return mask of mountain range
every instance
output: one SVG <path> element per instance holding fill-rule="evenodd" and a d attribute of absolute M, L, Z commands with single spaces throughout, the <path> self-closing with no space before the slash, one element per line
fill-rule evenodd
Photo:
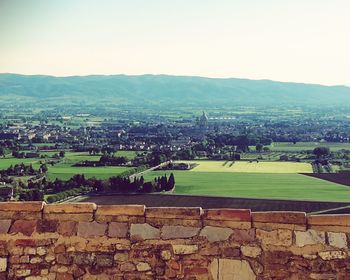
<path fill-rule="evenodd" d="M 276 106 L 289 105 L 324 106 L 329 105 L 333 106 L 350 104 L 350 87 L 344 86 L 328 86 L 313 84 L 282 82 L 267 80 L 255 80 L 231 78 L 210 78 L 190 76 L 148 75 L 133 76 L 129 75 L 98 75 L 59 77 L 52 76 L 36 75 L 0 74 L 0 102 L 52 102 L 56 104 L 64 103 L 95 104 L 112 103 L 120 105 L 155 106 L 198 106 L 202 107 L 223 106 Z"/>

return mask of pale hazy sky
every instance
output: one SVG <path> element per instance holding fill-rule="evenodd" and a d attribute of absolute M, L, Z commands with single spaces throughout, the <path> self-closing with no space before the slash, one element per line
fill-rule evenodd
<path fill-rule="evenodd" d="M 160 74 L 193 75 L 215 77 L 235 77 L 329 84 L 350 84 L 350 0 L 0 0 L 0 72 L 6 72 L 30 74 L 48 74 L 60 76 L 94 74 Z"/>

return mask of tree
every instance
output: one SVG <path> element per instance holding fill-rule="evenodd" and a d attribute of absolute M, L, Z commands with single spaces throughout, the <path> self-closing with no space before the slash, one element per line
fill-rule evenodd
<path fill-rule="evenodd" d="M 63 158 L 65 155 L 65 151 L 60 151 L 59 153 L 59 157 Z"/>
<path fill-rule="evenodd" d="M 0 147 L 0 156 L 5 157 L 5 149 L 2 147 Z"/>
<path fill-rule="evenodd" d="M 259 142 L 256 146 L 256 150 L 259 154 L 262 150 L 263 148 L 263 145 L 260 143 Z"/>
<path fill-rule="evenodd" d="M 175 179 L 173 173 L 171 173 L 168 180 L 167 185 L 167 189 L 165 190 L 169 190 L 168 191 L 173 189 L 175 186 Z"/>
<path fill-rule="evenodd" d="M 317 147 L 313 150 L 313 154 L 316 155 L 317 158 L 322 158 L 328 156 L 330 153 L 330 149 L 327 147 Z"/>

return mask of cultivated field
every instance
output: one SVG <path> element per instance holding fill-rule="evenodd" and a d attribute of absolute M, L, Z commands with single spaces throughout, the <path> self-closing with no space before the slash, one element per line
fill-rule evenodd
<path fill-rule="evenodd" d="M 271 145 L 267 147 L 269 147 L 271 151 L 295 152 L 300 151 L 308 151 L 312 150 L 317 147 L 329 147 L 331 151 L 335 151 L 343 149 L 350 149 L 350 143 L 333 143 L 325 142 L 327 143 L 319 142 L 298 142 L 294 144 L 290 142 L 276 142 Z"/>
<path fill-rule="evenodd" d="M 236 162 L 228 161 L 218 161 L 200 160 L 195 161 L 181 161 L 179 162 L 193 163 L 198 165 L 189 172 L 236 172 L 259 173 L 312 173 L 312 169 L 311 164 L 307 163 L 295 162 L 267 162 L 261 161 L 257 162 L 255 161 L 251 162 L 247 161 L 234 161 Z"/>
<path fill-rule="evenodd" d="M 183 171 L 173 171 L 176 182 L 176 188 L 175 193 L 184 194 L 188 194 L 226 196 L 253 198 L 272 198 L 304 200 L 337 201 L 350 201 L 350 188 L 348 187 L 323 180 L 295 173 L 276 174 L 268 173 L 249 173 L 227 172 L 205 172 Z M 148 173 L 144 178 L 151 181 L 154 177 L 164 175 L 164 173 L 170 174 L 171 171 L 157 171 Z"/>

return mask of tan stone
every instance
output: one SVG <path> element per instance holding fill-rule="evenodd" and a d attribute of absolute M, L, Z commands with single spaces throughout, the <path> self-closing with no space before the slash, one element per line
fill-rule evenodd
<path fill-rule="evenodd" d="M 41 212 L 45 204 L 45 202 L 30 202 L 22 201 L 20 202 L 1 202 L 0 205 L 0 211 L 6 211 L 25 212 Z"/>
<path fill-rule="evenodd" d="M 165 250 L 161 251 L 161 258 L 164 260 L 170 260 L 171 258 L 171 252 L 168 250 Z"/>
<path fill-rule="evenodd" d="M 203 236 L 207 238 L 209 242 L 223 241 L 228 240 L 228 239 L 233 232 L 234 231 L 230 228 L 225 228 L 209 226 L 205 226 L 201 231 L 199 236 Z"/>
<path fill-rule="evenodd" d="M 296 243 L 297 246 L 302 247 L 306 245 L 311 245 L 320 243 L 321 244 L 325 244 L 325 234 L 324 232 L 320 232 L 311 229 L 304 232 L 305 231 L 295 231 Z"/>
<path fill-rule="evenodd" d="M 102 206 L 98 206 L 96 212 L 96 216 L 100 215 L 121 216 L 144 216 L 145 212 L 145 206 L 143 205 L 100 205 Z"/>
<path fill-rule="evenodd" d="M 221 259 L 214 259 L 210 266 L 209 265 L 209 270 L 211 274 L 213 280 L 255 280 L 256 276 L 253 271 L 248 262 L 244 260 Z"/>
<path fill-rule="evenodd" d="M 285 224 L 294 224 L 305 225 L 306 223 L 306 213 L 304 212 L 294 212 L 290 211 L 286 212 L 278 211 L 270 211 L 266 212 L 252 212 L 252 219 L 253 223 L 256 222 L 268 223 Z"/>
<path fill-rule="evenodd" d="M 80 213 L 93 213 L 97 208 L 96 204 L 94 203 L 68 203 L 66 204 L 49 204 L 44 206 L 43 213 L 46 214 L 54 213 L 58 214 L 62 214 L 67 213 L 65 214 Z"/>
<path fill-rule="evenodd" d="M 323 225 L 309 225 L 309 229 L 313 229 L 318 231 L 333 232 L 337 232 L 350 233 L 350 226 L 345 226 L 329 225 L 331 226 Z"/>
<path fill-rule="evenodd" d="M 208 226 L 221 227 L 235 229 L 250 229 L 252 228 L 252 224 L 251 222 L 237 221 L 229 221 L 211 220 L 205 220 L 207 219 L 203 220 L 203 226 Z"/>
<path fill-rule="evenodd" d="M 328 261 L 326 260 L 340 259 L 344 259 L 348 256 L 347 255 L 345 252 L 341 251 L 326 251 L 324 252 L 320 252 L 318 253 L 319 255 L 322 259 Z"/>
<path fill-rule="evenodd" d="M 333 226 L 345 226 L 349 227 L 350 225 L 350 214 L 340 214 L 342 215 L 336 214 L 329 214 L 325 215 L 312 215 L 307 217 L 308 226 L 309 225 L 314 225 Z"/>
<path fill-rule="evenodd" d="M 280 230 L 266 231 L 258 229 L 256 231 L 256 238 L 260 240 L 262 244 L 267 245 L 272 244 L 278 246 L 291 246 L 292 244 L 292 231 L 283 229 Z"/>
<path fill-rule="evenodd" d="M 342 249 L 344 249 L 348 247 L 347 242 L 347 237 L 345 233 L 341 233 L 329 232 L 327 233 L 329 245 L 335 247 Z"/>
<path fill-rule="evenodd" d="M 116 253 L 114 256 L 114 260 L 118 262 L 122 262 L 127 261 L 129 256 L 128 257 L 128 253 Z"/>
<path fill-rule="evenodd" d="M 182 245 L 176 244 L 178 245 L 173 244 L 172 246 L 174 253 L 174 254 L 179 255 L 186 255 L 196 253 L 198 250 L 198 246 L 196 245 Z"/>
<path fill-rule="evenodd" d="M 153 218 L 146 218 L 146 223 L 156 227 L 161 227 L 165 225 L 172 226 L 181 226 L 198 227 L 202 227 L 202 220 L 200 219 L 171 219 Z"/>
<path fill-rule="evenodd" d="M 137 263 L 136 267 L 137 271 L 141 271 L 142 272 L 151 270 L 151 266 L 148 263 L 144 262 L 141 262 Z"/>
<path fill-rule="evenodd" d="M 273 223 L 257 222 L 253 222 L 253 227 L 259 229 L 261 229 L 269 231 L 279 229 L 285 229 L 302 231 L 306 231 L 307 227 L 306 224 L 301 225 L 299 224 L 293 224 L 283 223 L 285 224 L 279 223 Z"/>
<path fill-rule="evenodd" d="M 254 258 L 258 257 L 261 253 L 262 251 L 260 247 L 252 246 L 241 246 L 241 251 L 244 256 Z"/>
<path fill-rule="evenodd" d="M 49 220 L 68 221 L 77 221 L 75 222 L 83 221 L 87 222 L 89 221 L 93 221 L 93 213 L 75 213 L 77 214 L 69 213 L 44 213 L 44 219 Z"/>
<path fill-rule="evenodd" d="M 10 219 L 6 220 L 0 220 L 0 234 L 7 234 L 11 225 L 12 220 Z"/>
<path fill-rule="evenodd" d="M 37 212 L 31 211 L 33 212 L 19 211 L 1 211 L 1 208 L 0 211 L 0 220 L 10 219 L 15 220 L 37 220 L 42 218 L 42 212 L 40 211 L 35 211 Z"/>
<path fill-rule="evenodd" d="M 29 269 L 19 269 L 15 271 L 16 276 L 21 277 L 29 276 L 31 272 L 31 270 Z"/>
<path fill-rule="evenodd" d="M 217 220 L 224 221 L 245 221 L 250 222 L 251 220 L 251 211 L 248 209 L 227 209 L 223 208 L 221 209 L 208 209 L 204 210 L 204 218 L 210 220 L 214 220 L 219 221 Z"/>
<path fill-rule="evenodd" d="M 174 226 L 163 226 L 161 230 L 161 238 L 164 239 L 172 239 L 185 238 L 189 238 L 193 237 L 197 235 L 200 229 L 201 228 L 194 227 Z"/>
<path fill-rule="evenodd" d="M 159 218 L 178 219 L 182 219 L 180 218 L 189 219 L 200 219 L 201 216 L 203 212 L 202 208 L 198 207 L 147 207 L 146 210 L 146 218 Z"/>
<path fill-rule="evenodd" d="M 1 256 L 0 261 L 0 272 L 5 272 L 7 268 L 7 258 L 2 258 Z"/>
<path fill-rule="evenodd" d="M 95 221 L 102 222 L 118 222 L 137 223 L 144 223 L 145 221 L 145 217 L 143 216 L 136 216 L 118 215 L 95 215 Z"/>

